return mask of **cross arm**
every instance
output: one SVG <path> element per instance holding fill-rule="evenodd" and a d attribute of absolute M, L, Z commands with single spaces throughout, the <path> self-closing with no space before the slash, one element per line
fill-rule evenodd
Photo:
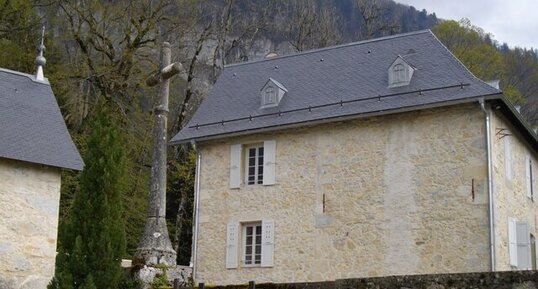
<path fill-rule="evenodd" d="M 184 70 L 182 64 L 178 62 L 175 62 L 163 68 L 162 70 L 155 73 L 149 76 L 146 80 L 146 84 L 151 87 L 156 85 L 162 81 L 168 79 Z"/>

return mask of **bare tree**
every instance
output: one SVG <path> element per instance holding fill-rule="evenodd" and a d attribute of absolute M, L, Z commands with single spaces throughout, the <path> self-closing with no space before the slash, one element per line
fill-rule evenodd
<path fill-rule="evenodd" d="M 296 51 L 302 51 L 315 48 L 319 48 L 337 44 L 342 41 L 341 20 L 334 7 L 330 8 L 325 6 L 318 6 L 317 2 L 305 0 L 294 0 L 289 2 L 287 7 L 283 6 L 280 12 L 280 20 L 285 23 L 283 29 L 290 44 Z"/>
<path fill-rule="evenodd" d="M 394 18 L 387 17 L 389 8 L 388 1 L 384 0 L 356 0 L 356 4 L 362 19 L 362 25 L 359 37 L 361 39 L 370 39 L 379 36 L 390 35 L 398 33 L 400 29 L 399 25 Z"/>

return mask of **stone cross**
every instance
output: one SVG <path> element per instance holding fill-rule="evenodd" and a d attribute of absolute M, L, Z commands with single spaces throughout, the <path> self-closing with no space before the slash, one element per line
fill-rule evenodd
<path fill-rule="evenodd" d="M 153 133 L 154 137 L 153 157 L 152 161 L 150 185 L 149 207 L 144 232 L 135 254 L 135 260 L 141 261 L 146 265 L 164 264 L 171 265 L 176 265 L 176 253 L 172 247 L 167 228 L 165 216 L 166 204 L 167 132 L 168 104 L 170 78 L 183 70 L 182 65 L 177 62 L 170 64 L 171 60 L 171 51 L 169 42 L 164 42 L 162 46 L 160 64 L 160 70 L 156 73 L 150 76 L 146 81 L 147 86 L 154 86 L 159 84 L 159 94 L 155 101 L 154 114 L 155 120 Z"/>

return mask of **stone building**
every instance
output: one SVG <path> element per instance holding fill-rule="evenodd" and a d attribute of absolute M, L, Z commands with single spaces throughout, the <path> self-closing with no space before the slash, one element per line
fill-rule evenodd
<path fill-rule="evenodd" d="M 61 176 L 61 169 L 82 170 L 83 162 L 69 134 L 48 81 L 43 75 L 44 58 L 38 59 L 38 74 L 32 75 L 0 68 L 0 284 L 0 288 L 31 288 L 44 289 L 54 274 L 57 238 Z"/>
<path fill-rule="evenodd" d="M 250 280 L 258 282 L 295 282 L 392 275 L 509 270 L 535 268 L 538 207 L 535 203 L 538 147 L 537 137 L 499 89 L 475 77 L 428 30 L 370 40 L 264 60 L 227 66 L 191 121 L 172 140 L 172 144 L 192 142 L 197 148 L 196 194 L 193 257 L 195 281 L 210 284 L 244 283 Z"/>

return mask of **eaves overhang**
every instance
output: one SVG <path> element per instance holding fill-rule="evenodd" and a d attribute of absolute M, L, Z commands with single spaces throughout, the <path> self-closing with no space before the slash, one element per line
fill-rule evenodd
<path fill-rule="evenodd" d="M 486 99 L 489 104 L 490 103 L 492 110 L 498 111 L 504 115 L 507 119 L 517 130 L 521 136 L 529 145 L 533 149 L 534 153 L 538 156 L 538 135 L 532 128 L 526 120 L 524 120 L 522 116 L 509 100 L 507 100 L 505 96 L 501 94 Z"/>
<path fill-rule="evenodd" d="M 304 127 L 334 122 L 365 118 L 400 113 L 428 109 L 437 108 L 461 104 L 476 102 L 481 99 L 488 101 L 499 102 L 504 103 L 508 107 L 510 106 L 509 102 L 502 95 L 502 93 L 492 93 L 494 94 L 484 95 L 455 100 L 443 101 L 432 103 L 417 105 L 404 106 L 393 109 L 383 109 L 375 111 L 371 111 L 364 113 L 358 113 L 325 118 L 278 125 L 273 125 L 257 128 L 234 131 L 229 133 L 217 133 L 194 138 L 188 138 L 169 142 L 170 145 L 175 145 L 192 142 L 199 142 L 219 139 L 247 135 L 257 133 L 261 133 L 281 130 L 300 127 Z M 514 117 L 517 118 L 521 125 L 521 128 L 525 128 L 528 132 L 530 137 L 533 133 L 528 125 L 525 125 L 521 117 L 514 114 Z M 512 105 L 510 112 L 516 112 Z M 534 135 L 534 141 L 538 144 L 535 133 Z"/>

